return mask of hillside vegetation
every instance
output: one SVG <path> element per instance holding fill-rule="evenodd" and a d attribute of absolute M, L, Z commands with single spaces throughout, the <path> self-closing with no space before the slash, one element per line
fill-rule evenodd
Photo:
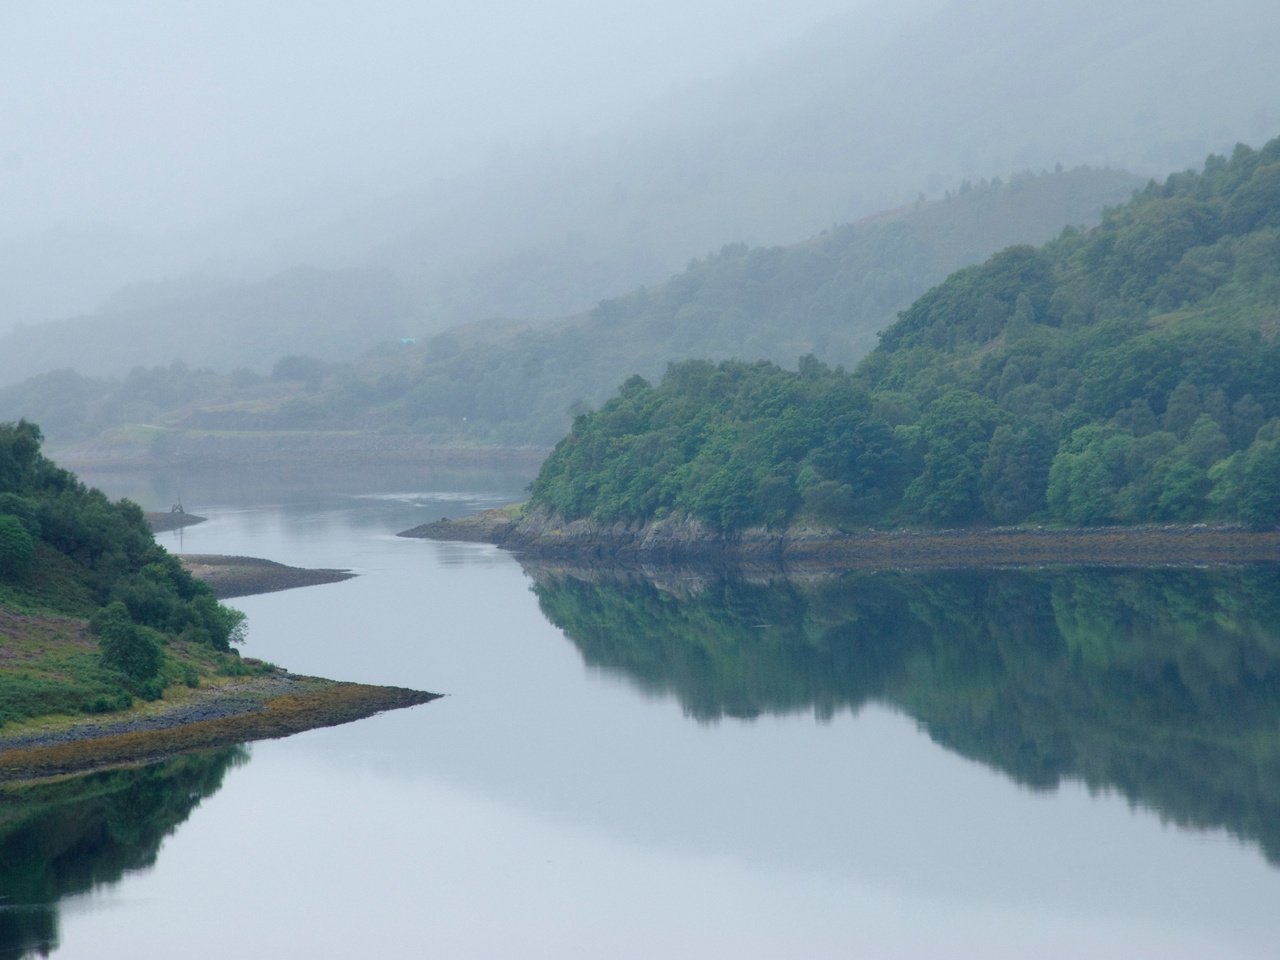
<path fill-rule="evenodd" d="M 907 308 L 852 375 L 807 358 L 794 373 L 766 363 L 692 361 L 673 366 L 657 387 L 635 376 L 598 412 L 579 416 L 532 486 L 534 502 L 562 516 L 640 522 L 674 513 L 694 516 L 722 530 L 810 521 L 833 526 L 1006 524 L 1041 519 L 1077 524 L 1221 520 L 1268 527 L 1280 519 L 1280 138 L 1257 151 L 1241 145 L 1230 158 L 1211 156 L 1202 171 L 1174 175 L 1107 213 L 1101 225 L 1088 232 L 1070 230 L 1044 247 L 1016 246 L 951 276 Z"/>
<path fill-rule="evenodd" d="M 54 371 L 0 391 L 0 416 L 33 418 L 56 440 L 87 438 L 124 424 L 151 424 L 167 430 L 370 430 L 465 437 L 485 442 L 553 444 L 571 424 L 571 410 L 602 403 L 628 373 L 657 376 L 669 361 L 691 356 L 767 358 L 784 365 L 809 352 L 831 363 L 853 363 L 874 346 L 875 334 L 924 291 L 958 267 L 979 261 L 1009 243 L 1043 241 L 1057 234 L 1064 223 L 1095 224 L 1106 206 L 1126 200 L 1142 181 L 1119 171 L 1080 169 L 967 185 L 942 201 L 923 202 L 831 231 L 792 247 L 752 248 L 738 243 L 696 262 L 664 284 L 605 301 L 588 314 L 544 325 L 490 323 L 452 330 L 423 344 L 387 343 L 354 361 L 337 363 L 306 354 L 323 352 L 315 338 L 297 333 L 295 354 L 278 359 L 267 376 L 246 369 L 226 376 L 180 364 L 137 368 L 124 379 L 92 379 L 68 370 Z M 367 328 L 371 343 L 381 330 L 375 323 Z M 259 356 L 270 356 L 265 340 Z"/>
<path fill-rule="evenodd" d="M 51 462 L 40 452 L 41 434 L 37 426 L 23 422 L 0 424 L 0 651 L 0 724 L 46 714 L 106 711 L 128 707 L 136 696 L 154 700 L 172 683 L 198 684 L 203 676 L 248 670 L 229 646 L 241 636 L 243 615 L 218 603 L 207 586 L 192 579 L 175 558 L 155 543 L 139 506 L 126 501 L 112 502 Z"/>

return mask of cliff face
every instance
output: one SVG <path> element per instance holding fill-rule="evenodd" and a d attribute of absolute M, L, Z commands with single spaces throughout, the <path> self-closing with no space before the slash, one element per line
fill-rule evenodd
<path fill-rule="evenodd" d="M 807 566 L 844 569 L 1010 567 L 1055 565 L 1156 567 L 1280 562 L 1280 529 L 1257 531 L 1237 527 L 1194 525 L 1070 528 L 970 528 L 935 530 L 868 530 L 852 533 L 805 528 L 774 531 L 755 527 L 729 534 L 714 531 L 693 518 L 669 518 L 641 525 L 599 525 L 586 520 L 566 521 L 535 507 L 515 515 L 509 510 L 492 510 L 456 520 L 444 519 L 403 532 L 400 536 L 493 544 L 525 556 L 538 559 L 654 565 L 691 564 L 738 564 Z"/>

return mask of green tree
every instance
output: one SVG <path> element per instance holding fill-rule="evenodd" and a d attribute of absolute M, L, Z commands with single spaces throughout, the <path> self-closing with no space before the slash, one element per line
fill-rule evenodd
<path fill-rule="evenodd" d="M 156 677 L 163 662 L 163 653 L 159 644 L 148 631 L 133 622 L 125 605 L 116 600 L 100 610 L 91 620 L 91 630 L 98 636 L 102 662 L 106 667 L 120 671 L 132 680 L 141 683 Z"/>
<path fill-rule="evenodd" d="M 1273 527 L 1280 523 L 1280 436 L 1263 438 L 1262 434 L 1267 432 L 1265 427 L 1259 438 L 1250 447 L 1244 457 L 1241 474 L 1243 483 L 1239 498 L 1238 514 L 1241 520 L 1253 527 L 1262 528 Z M 1280 420 L 1271 422 L 1280 428 Z M 1274 430 L 1271 434 L 1280 434 L 1280 430 Z"/>
<path fill-rule="evenodd" d="M 0 514 L 0 575 L 9 578 L 17 578 L 23 575 L 29 567 L 34 550 L 35 542 L 18 518 L 12 515 Z"/>
<path fill-rule="evenodd" d="M 937 522 L 970 522 L 982 516 L 982 471 L 993 432 L 1004 417 L 994 402 L 971 391 L 952 391 L 942 396 L 927 408 L 920 422 L 924 470 L 906 489 L 906 502 L 927 519 Z"/>

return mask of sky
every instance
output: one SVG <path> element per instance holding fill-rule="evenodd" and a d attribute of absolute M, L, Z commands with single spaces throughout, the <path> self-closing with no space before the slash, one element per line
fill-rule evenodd
<path fill-rule="evenodd" d="M 298 0 L 194 2 L 183 0 L 4 0 L 0 16 L 0 239 L 46 230 L 104 224 L 145 232 L 180 228 L 278 198 L 416 169 L 446 174 L 495 147 L 589 131 L 610 117 L 765 53 L 866 0 L 686 0 L 644 4 L 597 0 L 431 2 Z"/>

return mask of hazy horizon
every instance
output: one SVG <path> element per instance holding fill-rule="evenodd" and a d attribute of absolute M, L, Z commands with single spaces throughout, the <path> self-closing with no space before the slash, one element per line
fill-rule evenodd
<path fill-rule="evenodd" d="M 723 73 L 810 30 L 827 16 L 863 5 L 859 0 L 706 0 L 654 6 L 559 0 L 533 8 L 497 0 L 461 6 L 377 0 L 368 5 L 295 2 L 266 5 L 232 2 L 196 9 L 161 2 L 8 4 L 0 19 L 6 39 L 0 73 L 7 122 L 0 129 L 0 240 L 51 230 L 104 226 L 140 233 L 183 230 L 236 209 L 268 205 L 316 190 L 366 184 L 413 169 L 444 176 L 498 149 L 582 133 L 690 83 Z"/>

